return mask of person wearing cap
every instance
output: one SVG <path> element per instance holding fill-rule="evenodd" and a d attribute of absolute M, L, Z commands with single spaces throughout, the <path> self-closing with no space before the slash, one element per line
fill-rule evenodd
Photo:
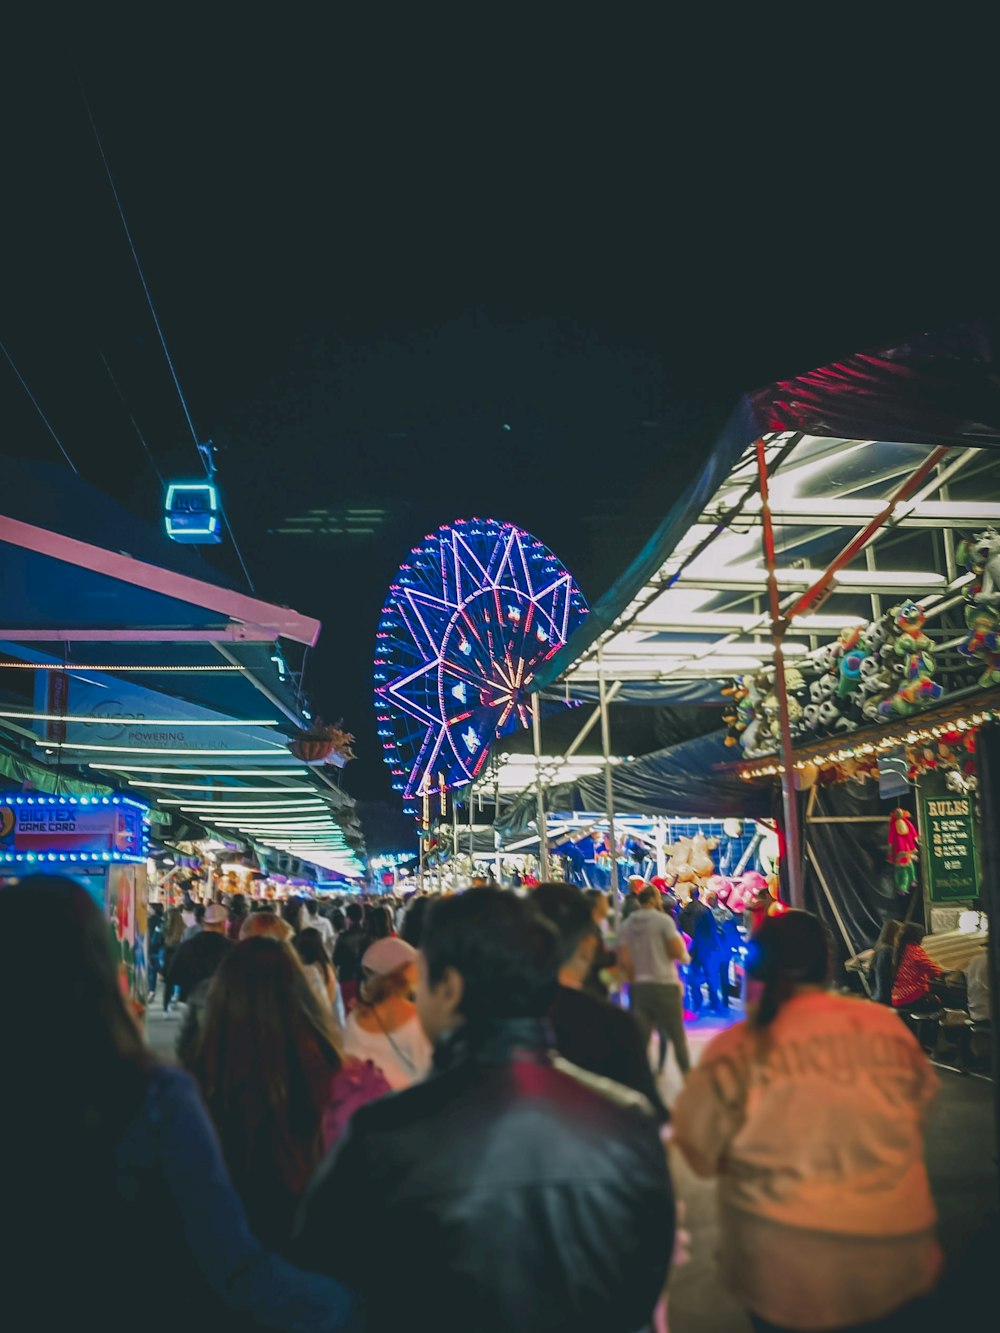
<path fill-rule="evenodd" d="M 627 894 L 622 909 L 622 921 L 626 920 L 639 906 L 639 900 L 638 896 L 646 886 L 646 882 L 641 875 L 634 875 L 629 877 Z"/>
<path fill-rule="evenodd" d="M 361 980 L 356 1004 L 349 1014 L 344 1030 L 344 1053 L 363 1062 L 370 1060 L 381 1072 L 394 1092 L 403 1089 L 421 1080 L 431 1068 L 432 1048 L 420 1025 L 413 997 L 416 983 L 416 950 L 400 938 L 391 936 L 377 940 L 368 947 L 361 960 Z"/>
<path fill-rule="evenodd" d="M 224 905 L 212 903 L 205 908 L 202 929 L 177 949 L 168 978 L 168 985 L 178 987 L 180 1000 L 186 1005 L 184 1017 L 176 1042 L 176 1052 L 182 1063 L 189 1064 L 194 1054 L 210 981 L 233 945 L 227 934 L 229 915 Z"/>

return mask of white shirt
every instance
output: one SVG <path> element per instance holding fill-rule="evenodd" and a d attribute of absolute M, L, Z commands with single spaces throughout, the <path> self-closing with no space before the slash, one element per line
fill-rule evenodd
<path fill-rule="evenodd" d="M 621 927 L 617 940 L 628 948 L 633 964 L 635 982 L 680 985 L 679 978 L 674 961 L 667 955 L 668 941 L 679 938 L 679 929 L 671 916 L 654 908 L 639 908 L 631 914 Z"/>
<path fill-rule="evenodd" d="M 988 959 L 986 949 L 982 948 L 970 961 L 966 969 L 967 1001 L 970 1016 L 974 1021 L 981 1022 L 989 1021 L 991 1017 Z"/>
<path fill-rule="evenodd" d="M 390 1033 L 365 1031 L 358 1023 L 356 1013 L 352 1012 L 348 1017 L 344 1030 L 344 1053 L 363 1061 L 371 1060 L 382 1072 L 393 1091 L 404 1089 L 419 1081 L 429 1072 L 432 1061 L 432 1047 L 416 1016 Z"/>

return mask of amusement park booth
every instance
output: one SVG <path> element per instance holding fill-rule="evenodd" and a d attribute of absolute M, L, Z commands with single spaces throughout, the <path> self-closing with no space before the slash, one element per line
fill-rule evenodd
<path fill-rule="evenodd" d="M 149 806 L 122 794 L 87 797 L 0 793 L 0 885 L 42 874 L 67 876 L 85 888 L 106 916 L 122 990 L 137 1016 L 144 1012 L 147 990 L 146 924 Z"/>

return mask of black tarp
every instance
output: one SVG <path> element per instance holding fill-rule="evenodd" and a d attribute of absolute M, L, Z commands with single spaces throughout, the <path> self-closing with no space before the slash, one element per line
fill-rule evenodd
<path fill-rule="evenodd" d="M 904 919 L 910 907 L 910 896 L 901 897 L 894 888 L 893 869 L 887 859 L 890 812 L 899 806 L 908 810 L 916 823 L 914 792 L 889 801 L 880 797 L 877 783 L 845 781 L 817 788 L 809 820 L 804 819 L 811 793 L 799 796 L 805 868 L 803 881 L 806 907 L 826 921 L 842 958 L 873 946 L 883 923 L 889 919 Z M 829 900 L 810 858 L 811 851 L 835 902 L 850 941 L 848 949 Z M 922 921 L 922 892 L 918 884 L 912 891 L 917 899 L 909 913 L 910 920 Z M 816 819 L 862 817 L 871 822 L 817 823 Z"/>
<path fill-rule="evenodd" d="M 656 816 L 672 818 L 770 818 L 773 812 L 771 792 L 764 784 L 744 782 L 737 776 L 716 771 L 716 766 L 732 760 L 732 751 L 724 745 L 724 732 L 715 732 L 615 766 L 613 773 L 613 796 L 617 813 Z M 605 781 L 603 773 L 547 789 L 545 806 L 550 813 L 595 812 L 605 811 Z M 506 838 L 526 829 L 537 813 L 533 791 L 504 811 L 498 827 Z"/>

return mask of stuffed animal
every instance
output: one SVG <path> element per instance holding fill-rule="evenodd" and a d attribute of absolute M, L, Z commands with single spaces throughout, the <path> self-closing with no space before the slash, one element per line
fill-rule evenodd
<path fill-rule="evenodd" d="M 904 896 L 911 890 L 916 878 L 915 862 L 918 855 L 918 836 L 909 813 L 901 808 L 896 808 L 890 816 L 888 839 L 888 861 L 894 868 L 894 883 L 897 892 Z"/>
<path fill-rule="evenodd" d="M 699 879 L 706 879 L 714 873 L 715 866 L 708 852 L 718 847 L 718 838 L 707 839 L 702 833 L 697 832 L 691 840 L 690 863 Z"/>
<path fill-rule="evenodd" d="M 975 537 L 971 544 L 966 545 L 963 552 L 972 565 L 975 571 L 981 570 L 981 584 L 975 594 L 975 601 L 982 606 L 1000 606 L 1000 534 L 991 526 Z"/>
<path fill-rule="evenodd" d="M 966 607 L 965 618 L 969 633 L 967 637 L 958 647 L 957 651 L 964 657 L 979 657 L 987 668 L 980 677 L 978 683 L 983 688 L 1000 683 L 1000 615 L 990 606 L 974 602 Z"/>
<path fill-rule="evenodd" d="M 930 651 L 934 644 L 923 631 L 925 616 L 921 607 L 908 599 L 891 611 L 897 632 L 892 649 L 897 659 L 901 659 L 903 672 L 894 694 L 879 705 L 879 713 L 882 717 L 909 716 L 939 699 L 944 688 L 932 679 L 935 663 Z"/>

